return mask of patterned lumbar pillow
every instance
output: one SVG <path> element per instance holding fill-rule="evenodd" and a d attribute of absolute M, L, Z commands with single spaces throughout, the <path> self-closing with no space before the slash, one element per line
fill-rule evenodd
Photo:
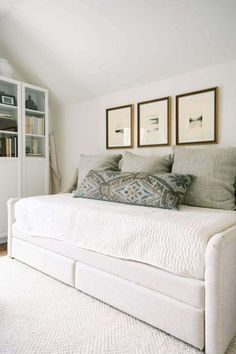
<path fill-rule="evenodd" d="M 81 183 L 76 191 L 74 197 L 86 198 L 123 203 L 137 205 L 162 208 L 167 209 L 178 210 L 180 206 L 185 194 L 193 179 L 193 176 L 189 175 L 173 174 L 169 173 L 163 174 L 135 173 L 108 171 L 97 171 L 91 170 Z"/>

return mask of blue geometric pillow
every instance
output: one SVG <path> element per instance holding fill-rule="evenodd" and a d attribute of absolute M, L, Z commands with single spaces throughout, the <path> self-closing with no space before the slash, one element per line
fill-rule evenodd
<path fill-rule="evenodd" d="M 80 184 L 74 195 L 74 197 L 84 198 L 116 202 L 144 206 L 154 207 L 167 209 L 178 210 L 186 192 L 193 180 L 193 175 L 186 175 L 167 173 L 162 174 L 136 173 L 109 171 L 97 171 L 91 170 Z"/>

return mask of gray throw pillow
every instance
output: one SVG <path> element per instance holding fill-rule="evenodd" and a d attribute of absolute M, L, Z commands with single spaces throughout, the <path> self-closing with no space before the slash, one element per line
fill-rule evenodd
<path fill-rule="evenodd" d="M 193 178 L 191 175 L 169 174 L 130 173 L 109 171 L 93 171 L 93 169 L 84 179 L 73 196 L 75 197 L 93 199 L 145 206 L 161 208 L 167 209 L 178 210 L 184 197 L 186 190 L 192 182 Z"/>
<path fill-rule="evenodd" d="M 122 160 L 120 162 L 120 168 L 122 172 L 134 172 L 132 173 L 139 172 L 162 173 L 166 173 L 171 172 L 171 167 L 172 163 L 171 159 L 171 155 L 163 156 L 143 156 L 134 154 L 130 152 L 126 151 L 123 156 Z"/>
<path fill-rule="evenodd" d="M 205 148 L 195 149 L 178 147 L 174 147 L 174 160 L 172 168 L 172 173 L 191 174 L 195 176 L 193 183 L 187 192 L 184 199 L 183 203 L 188 205 L 229 210 L 235 209 L 235 190 L 236 168 L 236 148 Z"/>
<path fill-rule="evenodd" d="M 107 155 L 109 154 L 101 155 L 91 155 L 81 154 L 80 157 L 79 165 L 78 170 L 78 186 L 80 182 L 81 183 L 90 170 L 109 170 L 118 171 L 119 169 L 119 161 L 121 160 L 122 156 L 121 154 L 117 154 Z"/>

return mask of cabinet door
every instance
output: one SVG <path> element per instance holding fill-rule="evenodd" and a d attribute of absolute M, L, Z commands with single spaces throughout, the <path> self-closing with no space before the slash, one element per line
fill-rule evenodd
<path fill-rule="evenodd" d="M 49 188 L 49 175 L 48 136 L 48 94 L 47 90 L 34 86 L 26 84 L 23 84 L 22 93 L 22 108 L 23 112 L 22 116 L 23 120 L 23 178 L 23 196 L 31 196 L 48 194 Z"/>
<path fill-rule="evenodd" d="M 7 235 L 7 201 L 11 198 L 21 197 L 22 193 L 22 187 L 21 150 L 22 152 L 21 143 L 21 86 L 20 82 L 6 78 L 0 77 L 0 157 L 0 244 Z"/>
<path fill-rule="evenodd" d="M 11 198 L 21 197 L 21 187 L 20 182 L 21 184 L 20 171 L 19 164 L 17 159 L 12 160 L 10 159 L 1 160 L 0 164 L 1 168 L 0 179 L 0 241 L 7 236 L 7 201 Z"/>
<path fill-rule="evenodd" d="M 48 194 L 48 189 L 47 174 L 48 170 L 45 161 L 42 159 L 25 159 L 24 164 L 24 196 L 34 196 Z"/>

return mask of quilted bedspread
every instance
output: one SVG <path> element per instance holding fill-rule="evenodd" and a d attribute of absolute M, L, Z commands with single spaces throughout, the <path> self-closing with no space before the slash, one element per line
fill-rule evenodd
<path fill-rule="evenodd" d="M 72 194 L 57 194 L 59 195 L 33 197 L 22 199 L 17 202 L 15 208 L 15 219 L 14 229 L 35 237 L 43 237 L 61 240 L 71 243 L 83 248 L 119 258 L 132 260 L 149 264 L 174 273 L 199 279 L 204 279 L 205 257 L 206 246 L 210 238 L 216 234 L 225 230 L 236 224 L 236 212 L 185 206 L 178 211 L 130 205 L 78 198 L 72 198 Z"/>

